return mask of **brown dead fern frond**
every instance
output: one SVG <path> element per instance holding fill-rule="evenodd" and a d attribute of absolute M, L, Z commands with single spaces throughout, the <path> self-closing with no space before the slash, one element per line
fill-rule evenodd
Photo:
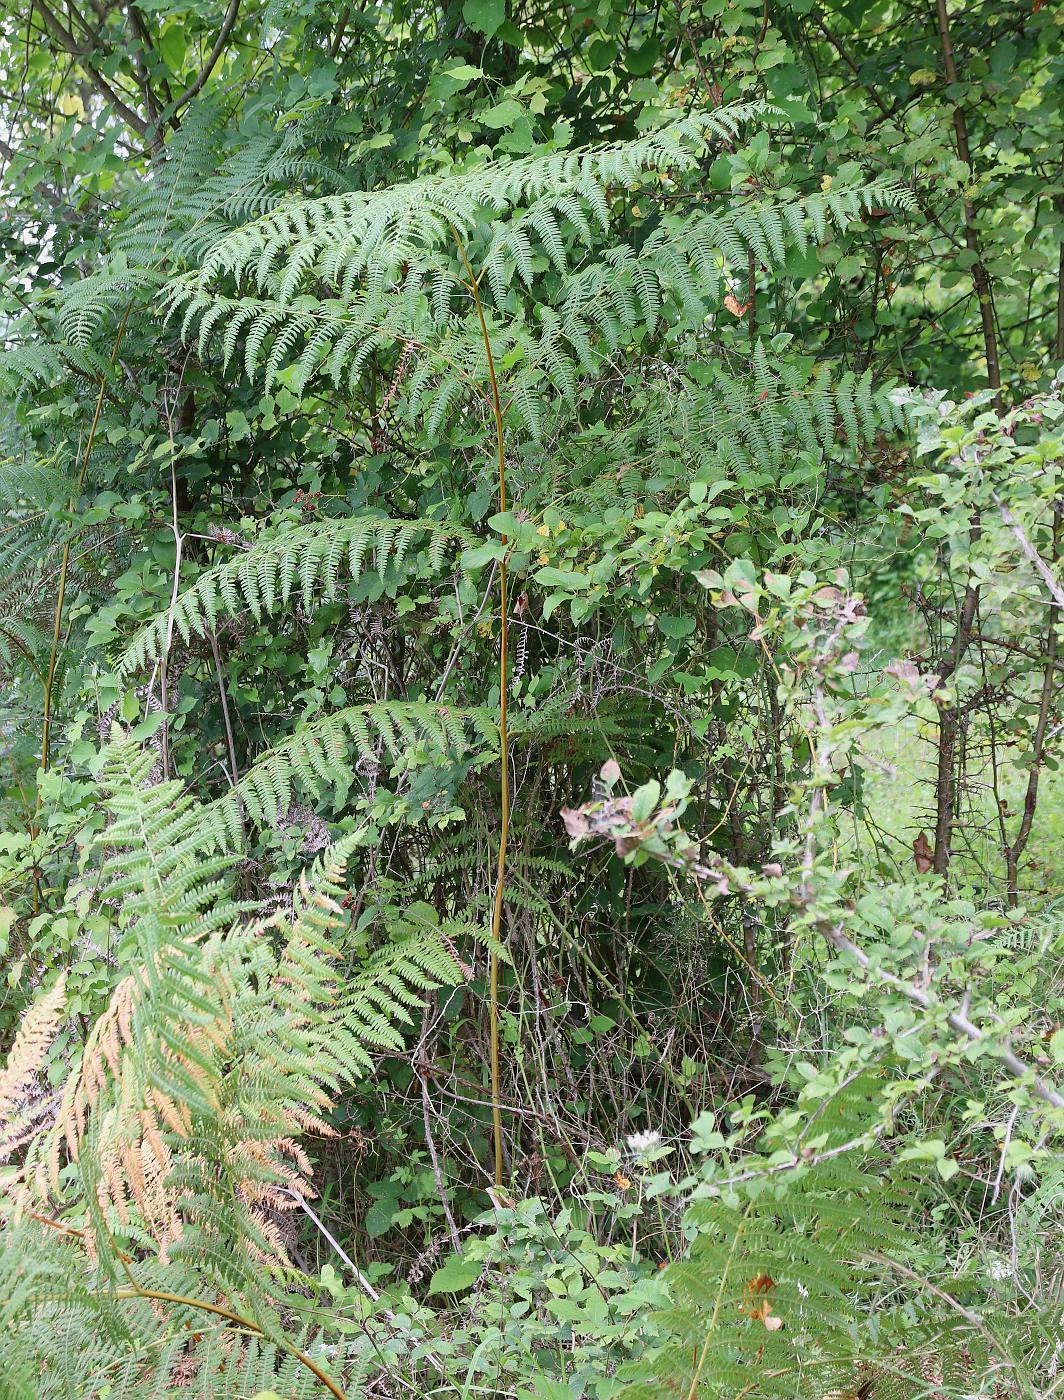
<path fill-rule="evenodd" d="M 0 1073 L 0 1162 L 8 1162 L 47 1129 L 55 1099 L 51 1093 L 37 1092 L 38 1080 L 60 1024 L 65 1006 L 65 976 L 61 975 L 53 987 L 26 1010 L 6 1063 Z M 15 1199 L 21 1194 L 23 1183 L 23 1167 L 6 1175 L 4 1190 Z"/>
<path fill-rule="evenodd" d="M 0 1072 L 0 1130 L 6 1130 L 13 1122 L 12 1116 L 32 1079 L 43 1067 L 46 1056 L 58 1028 L 65 1004 L 65 976 L 61 975 L 53 987 L 27 1010 L 14 1042 L 6 1064 Z"/>

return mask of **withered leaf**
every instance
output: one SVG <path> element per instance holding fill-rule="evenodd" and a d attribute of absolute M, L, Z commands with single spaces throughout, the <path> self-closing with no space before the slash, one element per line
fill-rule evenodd
<path fill-rule="evenodd" d="M 934 862 L 933 851 L 926 833 L 920 832 L 914 839 L 912 844 L 916 869 L 921 874 L 930 872 L 933 868 Z"/>

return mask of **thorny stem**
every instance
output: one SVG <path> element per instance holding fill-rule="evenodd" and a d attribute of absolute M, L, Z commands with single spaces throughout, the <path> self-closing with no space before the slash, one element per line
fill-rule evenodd
<path fill-rule="evenodd" d="M 507 563 L 504 555 L 499 564 L 500 622 L 499 680 L 500 700 L 499 736 L 500 748 L 500 825 L 489 972 L 489 1010 L 490 1066 L 494 1153 L 494 1177 L 497 1188 L 503 1185 L 503 1134 L 500 1101 L 501 1090 L 499 1024 L 499 945 L 501 941 L 504 910 L 506 865 L 510 810 L 508 721 L 508 586 Z M 502 406 L 490 340 L 477 280 L 472 271 L 465 248 L 456 227 L 452 224 L 452 230 L 465 270 L 478 317 L 487 360 L 496 437 L 499 511 L 507 510 L 507 489 Z M 503 534 L 501 542 L 505 550 L 508 538 Z"/>

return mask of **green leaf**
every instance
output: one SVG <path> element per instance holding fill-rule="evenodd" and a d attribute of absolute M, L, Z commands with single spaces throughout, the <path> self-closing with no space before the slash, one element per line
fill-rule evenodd
<path fill-rule="evenodd" d="M 560 587 L 584 590 L 590 586 L 591 581 L 587 575 L 572 571 L 562 570 L 552 566 L 544 566 L 537 571 L 535 576 L 538 582 L 548 587 Z"/>
<path fill-rule="evenodd" d="M 457 1293 L 469 1288 L 482 1274 L 482 1264 L 457 1257 L 452 1257 L 433 1273 L 428 1291 L 429 1295 L 437 1293 Z"/>
<path fill-rule="evenodd" d="M 394 1196 L 387 1195 L 374 1201 L 367 1210 L 364 1223 L 368 1235 L 372 1238 L 377 1238 L 384 1234 L 391 1228 L 397 1209 L 397 1202 Z"/>
<path fill-rule="evenodd" d="M 478 114 L 479 121 L 495 130 L 511 127 L 523 114 L 523 110 L 520 105 L 512 99 L 506 99 L 491 108 Z"/>
<path fill-rule="evenodd" d="M 461 556 L 461 563 L 464 570 L 475 571 L 481 569 L 493 560 L 498 560 L 506 557 L 506 547 L 499 541 L 488 541 L 483 544 L 464 551 Z"/>
<path fill-rule="evenodd" d="M 697 621 L 692 617 L 680 617 L 668 614 L 663 614 L 658 617 L 657 624 L 659 630 L 666 636 L 673 639 L 682 639 L 688 637 L 695 631 Z"/>
<path fill-rule="evenodd" d="M 634 823 L 642 823 L 648 819 L 659 801 L 660 793 L 660 784 L 655 780 L 651 779 L 636 790 L 632 799 L 631 817 Z"/>
<path fill-rule="evenodd" d="M 166 712 L 159 710 L 151 713 L 130 731 L 130 737 L 139 742 L 144 742 L 151 738 L 158 730 L 166 718 Z"/>
<path fill-rule="evenodd" d="M 158 45 L 158 50 L 163 60 L 172 72 L 178 72 L 183 68 L 187 44 L 184 28 L 179 24 L 174 24 L 167 27 L 160 39 Z"/>
<path fill-rule="evenodd" d="M 505 0 L 465 0 L 462 12 L 464 20 L 473 29 L 487 37 L 494 35 L 505 19 Z"/>
<path fill-rule="evenodd" d="M 639 49 L 629 52 L 625 64 L 632 75 L 642 77 L 649 73 L 660 57 L 661 52 L 659 43 L 656 38 L 650 37 Z"/>
<path fill-rule="evenodd" d="M 15 910 L 7 906 L 0 906 L 0 954 L 6 954 L 8 950 L 10 929 L 18 917 Z"/>
<path fill-rule="evenodd" d="M 439 100 L 445 101 L 467 86 L 472 81 L 483 76 L 482 70 L 478 67 L 467 64 L 457 64 L 433 75 L 428 88 L 428 96 Z"/>

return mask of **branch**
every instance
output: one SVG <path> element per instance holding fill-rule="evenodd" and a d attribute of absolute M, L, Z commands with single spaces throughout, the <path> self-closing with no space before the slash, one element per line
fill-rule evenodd
<path fill-rule="evenodd" d="M 240 6 L 240 0 L 231 0 L 214 44 L 208 57 L 194 81 L 174 100 L 174 115 L 198 94 L 210 76 L 220 57 L 237 18 Z"/>
<path fill-rule="evenodd" d="M 847 954 L 867 973 L 894 989 L 913 1005 L 926 1012 L 944 1011 L 946 1021 L 952 1030 L 973 1044 L 986 1040 L 985 1033 L 968 1018 L 966 1008 L 969 996 L 965 993 L 960 1010 L 948 1010 L 937 996 L 874 964 L 868 955 L 831 920 L 814 914 L 812 924 L 832 948 Z M 1007 1045 L 997 1048 L 998 1055 L 1009 1072 L 1018 1079 L 1031 1079 L 1033 1088 L 1038 1097 L 1055 1108 L 1064 1109 L 1064 1096 L 1054 1085 L 1044 1080 Z M 816 845 L 815 821 L 823 799 L 820 788 L 812 792 L 807 823 L 799 901 L 809 910 L 814 900 L 812 884 Z M 814 707 L 823 724 L 823 690 L 818 686 L 815 690 Z M 826 755 L 818 766 L 825 767 Z"/>
<path fill-rule="evenodd" d="M 86 53 L 78 44 L 71 32 L 67 30 L 49 9 L 44 0 L 35 0 L 36 5 L 53 36 L 70 56 L 76 59 L 92 80 L 97 89 L 113 106 L 126 123 L 141 135 L 146 135 L 150 129 L 150 125 L 125 103 L 96 67 L 87 61 Z"/>
<path fill-rule="evenodd" d="M 814 924 L 832 947 L 849 955 L 862 969 L 895 989 L 912 1004 L 927 1012 L 946 1009 L 946 1020 L 951 1029 L 973 1043 L 985 1041 L 985 1033 L 970 1021 L 964 1009 L 948 1011 L 940 1000 L 885 969 L 874 966 L 867 954 L 837 927 L 824 920 L 819 920 Z M 997 1049 L 1004 1065 L 1012 1075 L 1019 1079 L 1031 1078 L 1034 1091 L 1043 1101 L 1058 1109 L 1064 1109 L 1064 1095 L 1007 1047 Z"/>
<path fill-rule="evenodd" d="M 1003 521 L 1017 540 L 1025 556 L 1038 572 L 1045 583 L 1052 598 L 1057 606 L 1064 608 L 1064 592 L 1045 562 L 1007 506 L 993 493 L 994 502 L 998 507 Z"/>
<path fill-rule="evenodd" d="M 346 1400 L 344 1393 L 334 1381 L 305 1353 L 284 1336 L 275 1338 L 268 1333 L 254 1320 L 236 1313 L 222 1306 L 198 1299 L 165 1291 L 143 1288 L 131 1277 L 131 1288 L 117 1290 L 114 1296 L 118 1299 L 140 1299 L 161 1302 L 167 1302 L 180 1306 L 203 1311 L 219 1317 L 234 1326 L 243 1328 L 267 1341 L 272 1341 L 286 1350 L 296 1359 L 338 1400 Z"/>

